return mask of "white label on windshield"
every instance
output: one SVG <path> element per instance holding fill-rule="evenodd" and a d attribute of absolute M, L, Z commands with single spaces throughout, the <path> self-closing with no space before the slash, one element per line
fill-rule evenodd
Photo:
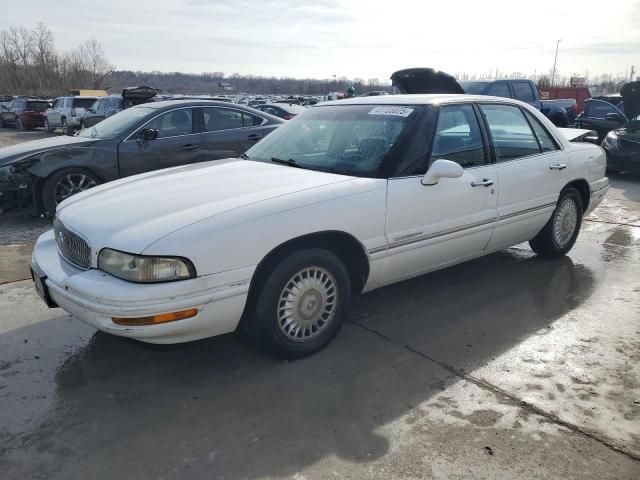
<path fill-rule="evenodd" d="M 395 106 L 379 106 L 372 109 L 368 114 L 371 115 L 390 115 L 395 116 L 408 117 L 415 109 L 405 107 Z"/>

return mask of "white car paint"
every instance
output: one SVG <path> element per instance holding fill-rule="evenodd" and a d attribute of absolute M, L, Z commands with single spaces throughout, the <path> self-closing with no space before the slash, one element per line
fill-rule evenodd
<path fill-rule="evenodd" d="M 367 291 L 473 258 L 531 239 L 548 222 L 562 188 L 572 180 L 586 180 L 592 192 L 585 214 L 597 207 L 607 191 L 608 181 L 604 175 L 606 162 L 603 150 L 596 145 L 570 143 L 540 112 L 520 102 L 501 98 L 448 95 L 405 95 L 343 100 L 337 104 L 419 104 L 473 101 L 507 103 L 525 107 L 551 131 L 562 149 L 503 163 L 467 169 L 460 178 L 444 178 L 434 185 L 423 185 L 421 176 L 385 179 L 351 177 L 246 160 L 221 161 L 173 168 L 118 180 L 71 197 L 60 205 L 56 216 L 67 228 L 84 238 L 92 248 L 91 269 L 83 270 L 71 265 L 59 255 L 52 231 L 45 234 L 36 243 L 32 262 L 47 275 L 46 283 L 54 301 L 69 313 L 103 331 L 154 343 L 176 343 L 234 331 L 241 319 L 255 269 L 271 251 L 292 239 L 317 232 L 332 231 L 345 232 L 359 242 L 371 268 L 363 291 Z M 196 267 L 198 278 L 162 284 L 132 284 L 97 270 L 97 256 L 104 247 L 145 255 L 175 255 L 189 258 Z M 143 316 L 174 311 L 196 307 L 200 312 L 193 318 L 160 325 L 137 327 L 115 325 L 110 317 Z M 471 188 L 469 183 L 492 179 L 491 187 Z M 552 169 L 553 165 L 565 165 L 564 169 Z"/>

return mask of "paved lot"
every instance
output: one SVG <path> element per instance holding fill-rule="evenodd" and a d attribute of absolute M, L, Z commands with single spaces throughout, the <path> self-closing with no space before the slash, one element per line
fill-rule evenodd
<path fill-rule="evenodd" d="M 0 284 L 0 478 L 101 479 L 261 479 L 265 478 L 322 479 L 525 478 L 640 479 L 640 177 L 619 176 L 604 204 L 584 222 L 578 243 L 569 256 L 555 261 L 540 261 L 525 244 L 491 256 L 364 295 L 356 301 L 350 320 L 334 343 L 323 352 L 299 362 L 282 362 L 264 354 L 234 334 L 175 347 L 153 347 L 102 334 L 57 310 L 47 310 L 34 293 L 30 280 Z M 1 218 L 0 252 L 19 247 L 28 252 L 35 232 L 47 226 L 43 220 L 17 215 Z M 0 261 L 0 278 L 20 277 L 27 254 Z"/>

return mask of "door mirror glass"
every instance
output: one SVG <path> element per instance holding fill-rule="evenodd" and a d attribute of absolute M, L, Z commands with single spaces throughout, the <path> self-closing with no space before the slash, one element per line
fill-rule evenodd
<path fill-rule="evenodd" d="M 138 140 L 142 142 L 146 142 L 154 140 L 158 137 L 158 130 L 151 128 L 143 128 L 138 134 Z"/>
<path fill-rule="evenodd" d="M 444 159 L 437 159 L 430 167 L 422 180 L 422 185 L 436 185 L 441 178 L 460 178 L 463 174 L 463 168 L 458 163 Z"/>
<path fill-rule="evenodd" d="M 623 119 L 622 115 L 619 113 L 616 112 L 612 113 L 607 113 L 605 116 L 605 120 L 615 122 L 621 124 L 626 123 L 625 119 Z"/>

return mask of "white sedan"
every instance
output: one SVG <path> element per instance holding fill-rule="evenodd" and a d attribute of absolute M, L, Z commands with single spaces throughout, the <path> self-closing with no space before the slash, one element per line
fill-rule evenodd
<path fill-rule="evenodd" d="M 605 155 L 601 147 L 587 143 L 572 143 L 545 117 L 525 103 L 503 98 L 439 94 L 366 97 L 322 104 L 308 109 L 251 148 L 243 158 L 196 164 L 138 175 L 102 185 L 72 197 L 59 204 L 53 230 L 40 237 L 33 253 L 32 268 L 37 290 L 50 306 L 58 306 L 101 331 L 153 343 L 178 343 L 226 333 L 242 326 L 273 352 L 291 358 L 306 356 L 329 344 L 345 320 L 351 296 L 482 256 L 528 240 L 536 254 L 551 257 L 567 254 L 577 240 L 582 218 L 600 203 L 608 189 Z"/>

